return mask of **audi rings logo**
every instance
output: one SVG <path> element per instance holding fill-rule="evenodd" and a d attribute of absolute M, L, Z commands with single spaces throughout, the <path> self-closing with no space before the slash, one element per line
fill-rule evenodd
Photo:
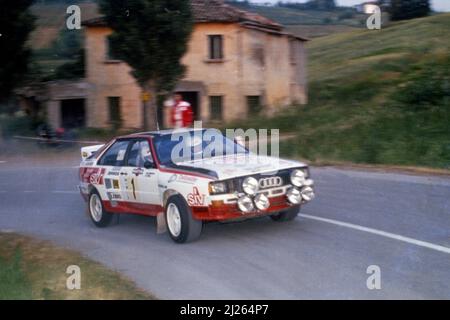
<path fill-rule="evenodd" d="M 271 177 L 267 178 L 264 178 L 259 180 L 259 187 L 262 189 L 268 188 L 281 186 L 283 183 L 283 181 L 281 177 Z"/>

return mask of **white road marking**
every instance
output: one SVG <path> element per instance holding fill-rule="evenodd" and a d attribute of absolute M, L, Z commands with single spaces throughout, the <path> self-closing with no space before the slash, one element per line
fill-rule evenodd
<path fill-rule="evenodd" d="M 36 193 L 36 191 L 30 190 L 26 190 L 22 192 L 26 193 Z"/>
<path fill-rule="evenodd" d="M 3 164 L 7 162 L 8 161 L 0 161 L 0 164 Z"/>
<path fill-rule="evenodd" d="M 331 219 L 324 218 L 303 214 L 298 215 L 304 218 L 318 221 L 336 225 L 360 231 L 366 232 L 377 235 L 396 240 L 422 247 L 445 253 L 450 254 L 450 248 L 443 246 L 419 240 L 403 236 L 396 234 L 383 231 L 362 226 Z"/>

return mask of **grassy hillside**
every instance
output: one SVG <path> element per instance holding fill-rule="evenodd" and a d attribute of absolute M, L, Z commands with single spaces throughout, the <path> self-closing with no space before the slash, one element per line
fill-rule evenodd
<path fill-rule="evenodd" d="M 282 144 L 281 151 L 286 156 L 300 157 L 315 161 L 347 161 L 361 163 L 407 165 L 450 168 L 450 43 L 447 38 L 450 31 L 450 13 L 398 23 L 378 31 L 361 30 L 324 37 L 311 41 L 308 46 L 309 54 L 310 103 L 305 106 L 296 106 L 272 119 L 256 118 L 246 123 L 244 127 L 258 127 L 279 128 L 284 132 L 296 132 L 298 137 L 291 142 Z"/>
<path fill-rule="evenodd" d="M 354 9 L 350 8 L 340 7 L 330 11 L 320 10 L 301 10 L 293 8 L 276 6 L 267 6 L 235 2 L 231 1 L 231 4 L 242 9 L 260 14 L 286 26 L 293 33 L 310 38 L 319 37 L 344 31 L 356 30 L 364 27 L 367 16 L 363 14 L 357 13 Z"/>

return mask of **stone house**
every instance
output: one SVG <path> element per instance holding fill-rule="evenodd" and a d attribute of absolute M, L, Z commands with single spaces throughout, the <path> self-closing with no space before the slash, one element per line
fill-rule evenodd
<path fill-rule="evenodd" d="M 270 115 L 279 109 L 294 103 L 306 103 L 307 99 L 305 39 L 286 32 L 282 26 L 262 16 L 238 9 L 219 0 L 191 0 L 195 23 L 188 50 L 182 61 L 187 67 L 187 74 L 178 84 L 176 90 L 182 92 L 184 98 L 192 104 L 197 119 L 207 123 L 226 122 L 247 117 L 262 111 Z M 112 32 L 101 16 L 83 22 L 85 32 L 86 60 L 86 76 L 83 87 L 85 101 L 78 106 L 84 110 L 76 110 L 76 103 L 72 107 L 78 118 L 83 115 L 83 126 L 106 128 L 118 122 L 125 128 L 140 128 L 143 122 L 142 115 L 142 92 L 130 73 L 130 68 L 125 62 L 114 59 L 109 53 L 107 36 Z M 50 98 L 47 104 L 47 114 L 53 127 L 58 127 L 67 122 L 64 118 L 60 109 L 64 99 L 55 100 Z M 167 108 L 161 105 L 158 112 L 161 124 L 168 126 Z M 71 116 L 65 110 L 66 118 Z"/>

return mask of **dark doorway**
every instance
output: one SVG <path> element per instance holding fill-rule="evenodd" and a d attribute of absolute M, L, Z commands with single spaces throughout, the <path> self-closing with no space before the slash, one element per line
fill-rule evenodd
<path fill-rule="evenodd" d="M 79 128 L 85 126 L 85 99 L 72 99 L 68 100 L 61 100 L 61 107 L 62 127 L 66 129 Z"/>
<path fill-rule="evenodd" d="M 199 120 L 201 119 L 200 115 L 199 96 L 199 92 L 193 91 L 189 91 L 184 92 L 180 92 L 180 93 L 183 97 L 183 100 L 188 102 L 190 103 L 193 110 L 194 116 L 194 120 Z"/>

